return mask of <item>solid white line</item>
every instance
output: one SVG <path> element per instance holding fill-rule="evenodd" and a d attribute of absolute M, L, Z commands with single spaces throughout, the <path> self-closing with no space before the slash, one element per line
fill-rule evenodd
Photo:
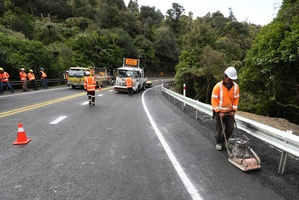
<path fill-rule="evenodd" d="M 144 95 L 148 90 L 153 89 L 151 88 L 149 89 L 147 89 L 142 95 L 142 103 L 145 111 L 153 128 L 161 143 L 165 151 L 173 165 L 179 176 L 186 188 L 193 200 L 201 200 L 203 199 L 198 192 L 196 188 L 192 183 L 186 174 L 178 161 L 172 151 L 170 147 L 167 143 L 154 121 L 152 117 L 149 112 L 144 100 Z M 154 86 L 157 87 L 161 87 L 160 85 L 158 86 Z"/>
<path fill-rule="evenodd" d="M 57 124 L 66 118 L 68 117 L 66 116 L 62 116 L 58 118 L 50 123 L 51 124 Z"/>
<path fill-rule="evenodd" d="M 100 95 L 96 95 L 99 96 L 103 96 L 103 94 L 98 94 Z"/>
<path fill-rule="evenodd" d="M 87 101 L 83 103 L 80 105 L 85 105 L 89 104 L 89 101 Z"/>

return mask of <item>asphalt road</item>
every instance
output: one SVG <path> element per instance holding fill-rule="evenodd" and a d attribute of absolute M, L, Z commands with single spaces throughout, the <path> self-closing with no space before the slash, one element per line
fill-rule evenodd
<path fill-rule="evenodd" d="M 263 168 L 261 170 L 244 173 L 229 163 L 225 152 L 219 152 L 215 150 L 213 137 L 214 133 L 209 117 L 202 115 L 198 121 L 192 119 L 192 111 L 187 108 L 183 112 L 163 95 L 159 87 L 160 81 L 154 81 L 154 86 L 131 97 L 126 94 L 113 91 L 111 86 L 96 92 L 96 105 L 90 107 L 87 103 L 87 96 L 83 90 L 64 87 L 21 93 L 0 95 L 0 199 L 58 199 L 77 199 L 130 200 L 134 199 L 173 200 L 205 199 L 209 200 L 226 199 L 255 199 L 259 200 L 294 199 L 298 194 L 298 187 L 292 186 L 292 182 L 298 182 L 298 173 L 296 166 L 293 171 L 286 169 L 294 178 L 288 182 L 289 175 L 283 176 Z M 22 123 L 27 136 L 31 141 L 25 145 L 12 145 L 17 137 L 19 123 Z M 260 149 L 261 143 L 258 149 L 263 155 L 271 151 Z M 276 160 L 269 160 L 270 165 L 279 162 Z M 284 184 L 282 192 L 282 187 L 274 186 Z M 295 166 L 298 160 L 293 160 Z"/>

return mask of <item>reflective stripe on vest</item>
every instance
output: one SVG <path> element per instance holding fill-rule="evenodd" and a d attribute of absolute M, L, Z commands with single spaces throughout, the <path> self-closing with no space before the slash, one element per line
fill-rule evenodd
<path fill-rule="evenodd" d="M 130 77 L 126 79 L 126 83 L 127 87 L 132 87 L 132 77 L 131 79 Z"/>
<path fill-rule="evenodd" d="M 42 73 L 41 78 L 46 78 L 47 76 L 45 72 L 41 71 L 40 72 Z"/>
<path fill-rule="evenodd" d="M 219 105 L 219 106 L 214 107 L 214 110 L 219 110 L 219 109 L 224 111 L 228 111 L 232 108 L 228 107 L 223 107 L 223 97 L 224 99 L 223 92 L 224 94 L 223 89 L 223 82 L 221 82 L 220 84 L 219 82 L 220 93 L 219 91 L 219 97 L 218 96 L 218 95 L 214 95 L 213 93 L 212 98 L 219 98 Z M 239 96 L 240 95 L 235 93 L 237 93 L 238 85 L 234 82 L 233 81 L 234 87 L 234 98 L 238 98 Z M 234 109 L 237 109 L 237 106 L 232 105 L 233 110 Z"/>
<path fill-rule="evenodd" d="M 87 77 L 86 77 L 84 82 L 85 86 L 85 89 L 88 91 L 95 91 L 95 78 L 90 76 L 89 76 Z"/>
<path fill-rule="evenodd" d="M 35 80 L 35 76 L 34 73 L 28 73 L 28 77 L 30 81 L 33 80 Z"/>

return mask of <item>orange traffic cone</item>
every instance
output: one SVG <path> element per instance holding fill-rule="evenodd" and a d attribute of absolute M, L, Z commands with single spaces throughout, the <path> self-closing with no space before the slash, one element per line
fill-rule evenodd
<path fill-rule="evenodd" d="M 98 89 L 99 90 L 101 90 L 102 89 L 100 85 Z"/>
<path fill-rule="evenodd" d="M 16 141 L 12 144 L 16 145 L 20 145 L 29 143 L 32 140 L 28 138 L 27 139 L 22 123 L 19 123 L 18 126 L 18 133 Z"/>

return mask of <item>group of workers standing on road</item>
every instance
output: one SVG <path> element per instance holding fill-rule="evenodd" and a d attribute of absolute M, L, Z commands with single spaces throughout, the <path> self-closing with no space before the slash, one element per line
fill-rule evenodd
<path fill-rule="evenodd" d="M 24 92 L 25 92 L 29 91 L 27 87 L 27 79 L 29 80 L 32 86 L 33 90 L 38 90 L 36 82 L 35 74 L 34 74 L 32 69 L 30 69 L 28 74 L 26 73 L 24 68 L 21 68 L 19 75 L 22 83 L 22 88 Z M 4 85 L 10 89 L 12 94 L 14 93 L 14 90 L 11 85 L 9 81 L 10 75 L 2 68 L 0 68 L 0 94 L 3 94 L 4 90 Z M 47 75 L 44 71 L 44 68 L 40 68 L 40 70 L 39 75 L 42 81 L 44 88 L 46 89 L 48 88 L 48 84 Z"/>

